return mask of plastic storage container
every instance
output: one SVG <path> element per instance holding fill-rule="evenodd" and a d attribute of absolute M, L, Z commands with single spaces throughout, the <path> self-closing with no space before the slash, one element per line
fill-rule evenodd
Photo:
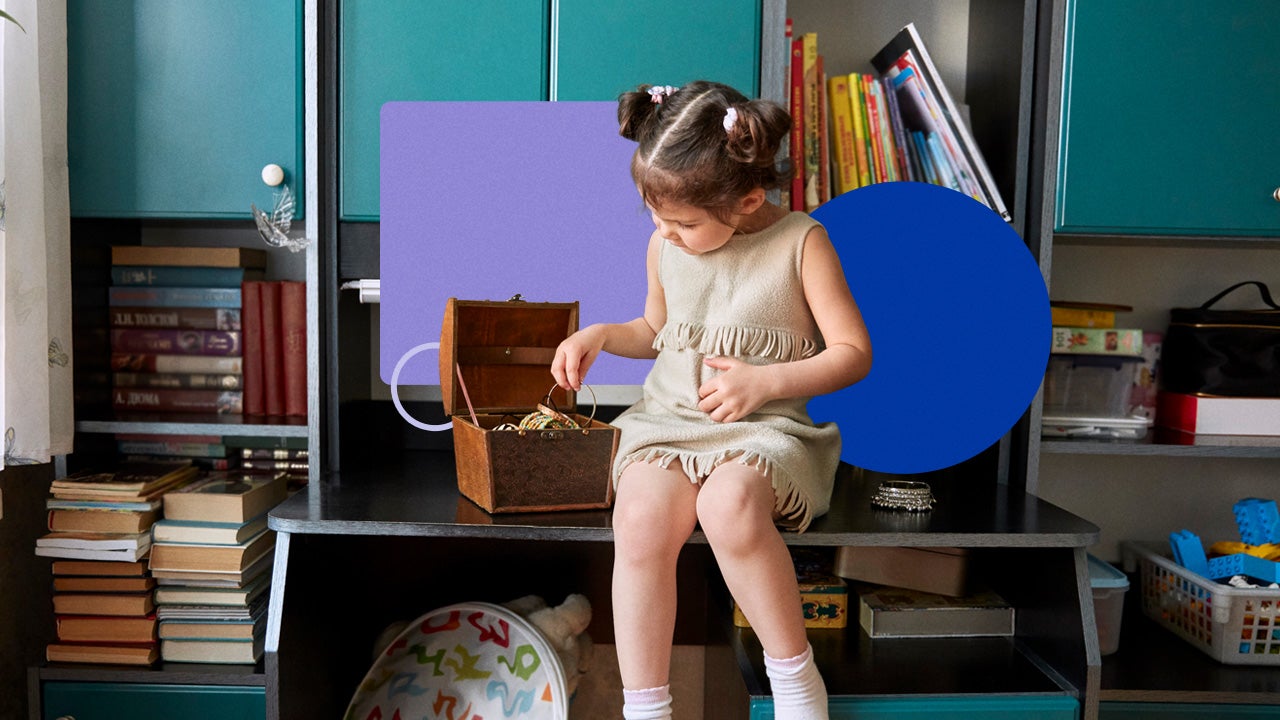
<path fill-rule="evenodd" d="M 1260 588 L 1238 588 L 1218 583 L 1188 570 L 1146 544 L 1127 542 L 1123 546 L 1128 567 L 1135 559 L 1140 572 L 1139 586 L 1144 614 L 1220 662 L 1228 664 L 1280 666 L 1280 589 Z"/>
<path fill-rule="evenodd" d="M 1143 365 L 1143 358 L 1135 356 L 1082 355 L 1050 355 L 1045 379 L 1042 430 L 1046 437 L 1080 437 L 1126 439 L 1138 439 L 1146 436 L 1151 419 L 1133 412 L 1132 392 Z"/>
<path fill-rule="evenodd" d="M 1118 651 L 1125 594 L 1129 587 L 1129 581 L 1125 573 L 1106 562 L 1089 554 L 1088 560 L 1099 646 L 1101 655 L 1107 655 Z"/>
<path fill-rule="evenodd" d="M 1048 363 L 1044 391 L 1044 415 L 1079 415 L 1122 418 L 1129 415 L 1131 391 L 1144 360 L 1140 357 L 1089 355 L 1051 355 Z"/>

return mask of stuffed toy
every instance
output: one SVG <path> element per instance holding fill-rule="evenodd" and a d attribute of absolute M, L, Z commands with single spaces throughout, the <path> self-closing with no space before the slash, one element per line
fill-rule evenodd
<path fill-rule="evenodd" d="M 538 629 L 557 654 L 565 674 L 568 696 L 573 696 L 581 678 L 588 669 L 593 649 L 592 641 L 585 631 L 591 619 L 591 606 L 589 600 L 582 594 L 569 594 L 561 605 L 550 608 L 542 598 L 532 594 L 501 604 L 508 609 L 523 617 Z"/>

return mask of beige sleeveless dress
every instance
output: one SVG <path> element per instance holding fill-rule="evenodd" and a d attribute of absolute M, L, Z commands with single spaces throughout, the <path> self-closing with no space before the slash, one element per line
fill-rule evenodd
<path fill-rule="evenodd" d="M 690 255 L 664 242 L 660 253 L 659 278 L 666 296 L 667 320 L 653 342 L 659 353 L 643 387 L 643 398 L 612 422 L 622 431 L 614 471 L 615 485 L 623 470 L 634 462 L 655 462 L 664 468 L 676 461 L 692 482 L 700 483 L 720 464 L 731 461 L 758 468 L 770 478 L 777 498 L 775 512 L 780 525 L 801 531 L 828 509 L 840 452 L 840 434 L 833 422 L 816 426 L 806 412 L 807 397 L 770 401 L 746 419 L 730 423 L 716 422 L 698 408 L 698 387 L 720 371 L 702 364 L 707 356 L 731 356 L 759 366 L 811 357 L 823 348 L 822 340 L 805 298 L 800 275 L 805 236 L 818 223 L 803 213 L 792 212 L 760 232 L 735 236 L 725 246 L 704 255 Z"/>

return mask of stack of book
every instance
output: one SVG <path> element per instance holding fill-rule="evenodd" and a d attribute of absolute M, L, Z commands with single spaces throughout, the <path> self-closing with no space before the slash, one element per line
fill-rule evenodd
<path fill-rule="evenodd" d="M 118 411 L 235 414 L 243 413 L 242 282 L 264 275 L 267 255 L 265 250 L 231 247 L 113 246 L 109 301 L 113 407 Z"/>
<path fill-rule="evenodd" d="M 869 60 L 877 74 L 855 72 L 826 74 L 816 32 L 807 32 L 791 38 L 788 100 L 793 121 L 789 150 L 796 172 L 788 191 L 790 208 L 809 212 L 833 196 L 872 184 L 893 181 L 917 181 L 948 187 L 980 201 L 1009 221 L 1011 217 L 980 151 L 913 24 L 908 24 Z"/>
<path fill-rule="evenodd" d="M 35 554 L 59 559 L 53 563 L 54 589 L 53 602 L 58 639 L 46 648 L 49 661 L 127 664 L 149 664 L 157 658 L 156 636 L 157 624 L 152 593 L 153 582 L 143 561 L 151 546 L 151 530 L 160 514 L 163 494 L 191 481 L 199 471 L 186 462 L 126 464 L 114 472 L 82 472 L 52 482 L 52 497 L 47 501 L 49 533 L 37 540 Z"/>
<path fill-rule="evenodd" d="M 305 283 L 294 281 L 245 281 L 242 288 L 244 303 L 245 377 L 244 412 L 249 415 L 306 417 L 307 411 L 306 344 L 306 298 Z"/>
<path fill-rule="evenodd" d="M 158 584 L 155 595 L 159 622 L 160 654 L 164 661 L 214 663 L 256 663 L 262 653 L 275 533 L 267 528 L 267 512 L 286 497 L 285 475 L 247 475 L 240 473 L 215 472 L 164 497 L 164 519 L 156 523 L 149 567 Z"/>
<path fill-rule="evenodd" d="M 239 458 L 232 453 L 224 443 L 222 435 L 194 435 L 138 433 L 115 433 L 117 451 L 128 461 L 155 461 L 179 459 L 186 459 L 199 468 L 207 470 L 233 470 L 239 468 Z"/>

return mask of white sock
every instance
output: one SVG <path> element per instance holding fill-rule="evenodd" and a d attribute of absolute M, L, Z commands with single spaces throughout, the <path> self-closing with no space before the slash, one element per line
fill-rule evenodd
<path fill-rule="evenodd" d="M 769 678 L 776 720 L 828 720 L 828 697 L 824 682 L 815 665 L 811 646 L 807 646 L 804 653 L 790 659 L 776 659 L 764 654 L 766 673 Z"/>
<path fill-rule="evenodd" d="M 669 720 L 671 716 L 671 698 L 668 685 L 658 687 L 639 690 L 623 690 L 624 699 L 623 714 L 624 720 Z"/>

